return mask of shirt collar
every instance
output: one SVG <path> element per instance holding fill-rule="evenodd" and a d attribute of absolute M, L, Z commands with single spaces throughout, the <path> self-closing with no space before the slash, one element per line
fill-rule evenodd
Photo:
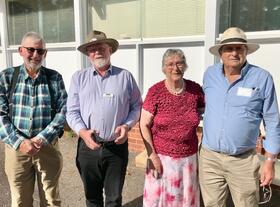
<path fill-rule="evenodd" d="M 113 68 L 111 64 L 106 72 L 106 75 L 112 75 L 113 73 Z M 98 73 L 94 66 L 92 66 L 93 70 L 93 74 L 96 75 L 98 75 Z"/>
<path fill-rule="evenodd" d="M 247 60 L 246 62 L 242 68 L 241 71 L 240 77 L 244 77 L 247 73 L 249 69 L 249 64 Z M 220 70 L 222 75 L 224 76 L 223 68 L 223 64 L 222 63 L 218 63 L 220 64 Z"/>
<path fill-rule="evenodd" d="M 249 69 L 249 64 L 247 60 L 246 62 L 241 70 L 241 77 L 243 77 L 247 74 Z"/>
<path fill-rule="evenodd" d="M 20 69 L 20 73 L 21 73 L 25 81 L 26 80 L 30 78 L 31 79 L 27 72 L 27 70 L 24 64 L 23 64 Z M 42 78 L 43 74 L 42 72 L 43 68 L 42 66 L 38 69 L 39 71 L 37 77 L 34 79 L 40 81 Z"/>

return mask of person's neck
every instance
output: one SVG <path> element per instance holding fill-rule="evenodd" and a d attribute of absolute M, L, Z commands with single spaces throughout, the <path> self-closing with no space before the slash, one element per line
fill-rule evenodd
<path fill-rule="evenodd" d="M 181 79 L 174 81 L 166 79 L 165 82 L 165 84 L 168 90 L 172 93 L 176 95 L 177 95 L 181 94 L 184 90 L 185 86 L 184 81 L 184 79 Z"/>
<path fill-rule="evenodd" d="M 228 79 L 230 83 L 232 83 L 237 80 L 240 76 L 241 72 L 241 68 L 227 67 L 224 66 L 224 74 L 227 79 Z"/>
<path fill-rule="evenodd" d="M 110 67 L 110 63 L 109 65 L 107 65 L 103 67 L 95 67 L 96 70 L 102 77 L 106 75 L 106 73 Z"/>
<path fill-rule="evenodd" d="M 28 68 L 30 69 L 26 68 L 26 70 L 30 78 L 31 77 L 33 79 L 35 79 L 37 77 L 39 70 L 38 69 L 34 69 Z"/>

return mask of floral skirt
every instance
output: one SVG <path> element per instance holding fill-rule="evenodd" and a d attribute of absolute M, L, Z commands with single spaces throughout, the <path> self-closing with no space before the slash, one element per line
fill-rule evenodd
<path fill-rule="evenodd" d="M 188 157 L 180 158 L 174 158 L 167 156 L 158 154 L 162 163 L 163 169 L 163 173 L 161 177 L 157 179 L 152 175 L 152 170 L 147 169 L 145 179 L 143 199 L 143 206 L 146 207 L 200 207 L 200 194 L 197 173 L 197 154 Z"/>

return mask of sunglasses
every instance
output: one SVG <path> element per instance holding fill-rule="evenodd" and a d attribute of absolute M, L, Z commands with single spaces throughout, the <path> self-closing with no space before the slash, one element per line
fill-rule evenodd
<path fill-rule="evenodd" d="M 272 194 L 272 190 L 269 184 L 268 186 L 264 186 L 260 187 L 260 189 L 259 193 L 260 197 L 259 204 L 263 204 L 267 203 L 271 200 Z"/>
<path fill-rule="evenodd" d="M 21 46 L 24 48 L 29 52 L 27 53 L 33 54 L 36 50 L 38 54 L 41 55 L 45 54 L 46 50 L 47 49 L 40 48 L 36 49 L 32 47 L 27 47 Z"/>

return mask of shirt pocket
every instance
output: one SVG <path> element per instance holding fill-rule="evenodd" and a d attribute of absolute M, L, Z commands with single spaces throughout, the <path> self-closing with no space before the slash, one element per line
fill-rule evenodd
<path fill-rule="evenodd" d="M 263 99 L 261 96 L 260 91 L 258 90 L 253 90 L 252 93 L 251 97 L 248 97 L 248 101 L 245 107 L 245 110 L 248 117 L 260 119 L 262 118 Z"/>

